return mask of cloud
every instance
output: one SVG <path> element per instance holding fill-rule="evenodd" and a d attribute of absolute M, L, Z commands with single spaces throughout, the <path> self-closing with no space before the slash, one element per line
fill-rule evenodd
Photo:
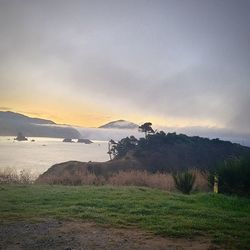
<path fill-rule="evenodd" d="M 131 114 L 142 117 L 159 117 L 163 120 L 174 119 L 181 125 L 181 121 L 192 124 L 201 124 L 250 133 L 250 118 L 248 110 L 250 97 L 250 77 L 249 66 L 250 50 L 249 46 L 250 32 L 249 1 L 219 1 L 199 2 L 191 0 L 186 2 L 172 1 L 98 1 L 43 1 L 37 2 L 25 0 L 21 1 L 1 1 L 0 6 L 0 30 L 2 35 L 0 47 L 1 58 L 0 63 L 0 97 L 25 103 L 53 103 L 57 101 L 59 105 L 71 106 L 75 109 L 84 109 L 86 105 L 98 107 L 103 117 L 122 116 L 126 118 Z M 94 119 L 86 110 L 86 119 Z"/>

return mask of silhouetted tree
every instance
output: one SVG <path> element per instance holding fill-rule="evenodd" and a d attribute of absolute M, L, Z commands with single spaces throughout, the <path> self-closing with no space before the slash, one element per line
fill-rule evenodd
<path fill-rule="evenodd" d="M 117 150 L 116 149 L 117 143 L 113 140 L 111 139 L 108 143 L 108 152 L 107 152 L 109 155 L 111 161 L 117 154 Z"/>
<path fill-rule="evenodd" d="M 151 122 L 147 122 L 145 123 L 140 126 L 139 125 L 139 130 L 140 132 L 144 132 L 145 134 L 145 138 L 146 138 L 148 134 L 154 134 L 155 132 L 152 128 L 152 124 Z"/>
<path fill-rule="evenodd" d="M 117 144 L 115 148 L 117 153 L 117 156 L 120 157 L 125 156 L 127 153 L 128 152 L 132 150 L 135 150 L 138 143 L 138 140 L 133 136 L 129 136 L 131 137 L 127 137 L 120 140 Z"/>

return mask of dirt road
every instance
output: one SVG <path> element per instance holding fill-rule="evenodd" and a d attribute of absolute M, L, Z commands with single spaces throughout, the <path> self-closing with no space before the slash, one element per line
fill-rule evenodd
<path fill-rule="evenodd" d="M 120 229 L 100 226 L 93 223 L 80 222 L 74 221 L 62 221 L 49 220 L 45 221 L 32 223 L 23 221 L 11 223 L 0 223 L 0 249 L 5 250 L 11 250 L 22 249 L 29 250 L 48 249 L 65 250 L 92 249 L 129 250 L 137 249 L 144 250 L 156 250 L 161 249 L 176 250 L 187 249 L 189 250 L 218 249 L 217 247 L 211 244 L 210 240 L 205 238 L 189 239 L 163 238 L 137 229 Z"/>

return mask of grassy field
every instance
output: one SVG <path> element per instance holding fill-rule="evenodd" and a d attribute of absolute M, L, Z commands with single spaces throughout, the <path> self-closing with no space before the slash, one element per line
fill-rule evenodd
<path fill-rule="evenodd" d="M 29 185 L 25 186 L 0 186 L 0 221 L 5 222 L 9 222 L 17 220 L 34 220 L 42 218 L 71 219 L 76 219 L 92 221 L 99 223 L 103 223 L 111 226 L 126 227 L 134 226 L 163 236 L 184 237 L 206 236 L 211 238 L 214 243 L 221 244 L 230 249 L 248 249 L 250 245 L 250 200 L 242 198 L 223 196 L 225 195 L 215 195 L 211 193 L 199 193 L 188 196 L 175 193 L 170 193 L 154 189 L 134 187 L 116 187 L 104 186 L 100 187 L 88 186 L 48 186 Z"/>

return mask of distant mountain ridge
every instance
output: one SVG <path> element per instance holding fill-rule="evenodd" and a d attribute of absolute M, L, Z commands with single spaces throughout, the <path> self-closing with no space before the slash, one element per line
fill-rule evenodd
<path fill-rule="evenodd" d="M 139 127 L 140 126 L 132 122 L 124 120 L 115 120 L 117 121 L 112 121 L 99 127 L 100 128 L 115 129 L 113 128 L 122 129 L 135 129 Z"/>
<path fill-rule="evenodd" d="M 81 138 L 80 133 L 74 128 L 70 126 L 59 125 L 54 122 L 50 120 L 38 118 L 34 118 L 26 116 L 22 114 L 9 111 L 0 111 L 0 136 L 16 136 L 18 132 L 22 132 L 24 136 L 29 137 L 41 137 L 68 138 L 72 138 L 76 139 Z"/>
<path fill-rule="evenodd" d="M 34 118 L 26 116 L 22 114 L 9 111 L 3 112 L 5 111 L 0 111 L 0 119 L 12 119 L 20 121 L 33 123 L 36 124 L 53 124 L 55 125 L 56 123 L 50 120 L 38 118 Z"/>

